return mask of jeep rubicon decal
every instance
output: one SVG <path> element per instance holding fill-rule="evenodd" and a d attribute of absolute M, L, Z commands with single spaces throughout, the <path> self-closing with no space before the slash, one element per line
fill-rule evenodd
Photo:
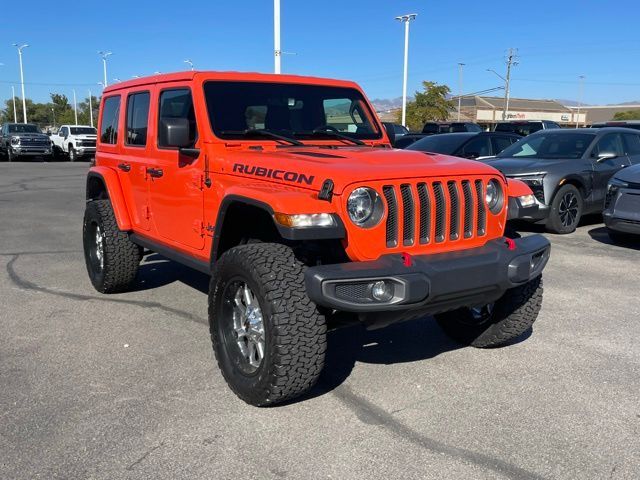
<path fill-rule="evenodd" d="M 235 172 L 262 177 L 272 178 L 278 180 L 282 180 L 294 183 L 304 183 L 308 185 L 312 185 L 315 178 L 315 175 L 308 176 L 304 174 L 291 171 L 268 169 L 263 167 L 259 167 L 236 163 L 233 167 L 233 172 Z"/>

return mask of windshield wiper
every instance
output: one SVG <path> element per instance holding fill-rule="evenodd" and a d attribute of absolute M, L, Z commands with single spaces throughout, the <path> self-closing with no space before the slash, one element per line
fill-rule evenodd
<path fill-rule="evenodd" d="M 261 129 L 249 129 L 241 131 L 221 131 L 220 134 L 225 135 L 229 134 L 233 135 L 256 136 L 260 136 L 272 138 L 278 140 L 284 141 L 296 146 L 304 146 L 304 143 L 289 137 L 275 133 L 269 130 Z"/>
<path fill-rule="evenodd" d="M 347 135 L 341 133 L 332 129 L 319 128 L 313 130 L 312 133 L 313 135 L 322 134 L 326 134 L 326 135 L 342 139 L 353 143 L 357 145 L 366 145 L 365 143 L 358 139 L 353 138 Z"/>

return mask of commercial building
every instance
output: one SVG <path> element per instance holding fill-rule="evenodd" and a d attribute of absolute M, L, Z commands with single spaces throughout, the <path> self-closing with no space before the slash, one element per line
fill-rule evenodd
<path fill-rule="evenodd" d="M 577 109 L 573 109 L 553 100 L 540 100 L 511 98 L 505 120 L 548 120 L 553 121 L 563 126 L 574 126 L 578 123 L 585 125 L 587 118 L 586 112 L 582 109 L 579 114 Z M 504 97 L 469 96 L 462 98 L 460 116 L 461 120 L 475 122 L 486 127 L 490 128 L 503 119 L 505 101 Z M 457 99 L 453 99 L 457 108 L 452 113 L 449 120 L 454 121 L 458 119 L 457 104 Z"/>
<path fill-rule="evenodd" d="M 631 111 L 640 113 L 640 104 L 630 104 L 624 105 L 586 106 L 581 107 L 581 112 L 585 112 L 587 116 L 587 120 L 588 124 L 613 120 L 616 113 Z M 576 109 L 578 107 L 571 107 L 572 109 Z"/>

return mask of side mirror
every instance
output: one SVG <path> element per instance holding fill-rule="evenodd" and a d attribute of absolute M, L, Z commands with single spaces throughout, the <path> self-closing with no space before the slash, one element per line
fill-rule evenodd
<path fill-rule="evenodd" d="M 599 163 L 608 160 L 617 158 L 618 156 L 616 153 L 612 152 L 604 152 L 599 154 L 596 161 Z"/>
<path fill-rule="evenodd" d="M 166 118 L 161 121 L 159 135 L 162 145 L 169 147 L 182 148 L 186 148 L 191 146 L 192 142 L 190 139 L 190 128 L 188 119 L 184 118 Z"/>

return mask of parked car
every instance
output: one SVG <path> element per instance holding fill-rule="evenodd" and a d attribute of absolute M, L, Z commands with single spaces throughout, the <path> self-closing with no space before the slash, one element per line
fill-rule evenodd
<path fill-rule="evenodd" d="M 562 234 L 574 232 L 583 214 L 603 212 L 608 180 L 619 170 L 630 165 L 640 163 L 640 132 L 628 129 L 616 128 L 591 129 L 584 128 L 569 130 L 542 130 L 522 139 L 502 152 L 494 159 L 484 160 L 510 178 L 520 179 L 530 186 L 539 204 L 538 212 L 527 221 L 544 221 L 549 231 Z"/>
<path fill-rule="evenodd" d="M 71 162 L 75 161 L 84 156 L 95 155 L 97 132 L 95 128 L 87 125 L 61 125 L 57 134 L 50 135 L 53 143 L 53 147 L 57 153 L 66 154 Z"/>
<path fill-rule="evenodd" d="M 405 135 L 394 143 L 395 148 L 403 149 L 417 141 L 428 136 L 447 133 L 472 132 L 482 132 L 483 130 L 479 125 L 471 122 L 428 122 L 424 125 L 421 133 L 410 133 Z"/>
<path fill-rule="evenodd" d="M 396 123 L 388 122 L 383 122 L 383 125 L 393 146 L 397 140 L 403 136 L 409 133 L 409 129 L 402 125 Z"/>
<path fill-rule="evenodd" d="M 640 130 L 640 120 L 627 120 L 623 121 L 616 121 L 598 122 L 591 124 L 591 128 L 616 127 L 630 128 L 633 129 Z"/>
<path fill-rule="evenodd" d="M 428 122 L 423 126 L 422 133 L 425 134 L 458 133 L 463 132 L 482 132 L 483 130 L 481 126 L 472 122 Z"/>
<path fill-rule="evenodd" d="M 546 120 L 529 120 L 525 121 L 505 121 L 497 123 L 494 132 L 513 133 L 522 136 L 526 136 L 541 130 L 554 129 L 561 129 L 560 125 L 555 122 Z"/>
<path fill-rule="evenodd" d="M 9 162 L 18 160 L 22 158 L 28 157 L 32 158 L 39 157 L 45 160 L 51 159 L 52 153 L 52 145 L 49 136 L 41 132 L 37 125 L 33 124 L 17 123 L 5 123 L 0 130 L 0 153 L 5 156 Z"/>
<path fill-rule="evenodd" d="M 470 132 L 464 133 L 452 133 L 429 136 L 423 138 L 409 145 L 406 149 L 450 155 L 463 158 L 476 159 L 481 159 L 499 154 L 503 150 L 521 139 L 519 135 L 505 133 L 485 132 L 474 133 Z"/>
<path fill-rule="evenodd" d="M 604 221 L 611 239 L 617 242 L 626 242 L 632 240 L 640 241 L 640 163 L 618 172 L 609 182 L 605 202 L 605 209 L 603 213 Z"/>
<path fill-rule="evenodd" d="M 502 346 L 530 329 L 542 304 L 542 271 L 549 257 L 550 243 L 541 234 L 505 240 L 505 226 L 512 194 L 530 196 L 529 188 L 513 190 L 498 170 L 480 162 L 388 148 L 389 138 L 359 86 L 351 82 L 298 76 L 187 71 L 125 81 L 105 88 L 101 101 L 96 163 L 88 170 L 83 235 L 85 261 L 90 281 L 100 293 L 121 292 L 133 287 L 144 248 L 211 275 L 208 304 L 210 334 L 218 365 L 231 390 L 249 404 L 265 406 L 295 398 L 314 386 L 323 368 L 327 341 L 327 326 L 348 318 L 372 329 L 433 313 L 445 332 L 460 342 L 478 347 Z"/>

